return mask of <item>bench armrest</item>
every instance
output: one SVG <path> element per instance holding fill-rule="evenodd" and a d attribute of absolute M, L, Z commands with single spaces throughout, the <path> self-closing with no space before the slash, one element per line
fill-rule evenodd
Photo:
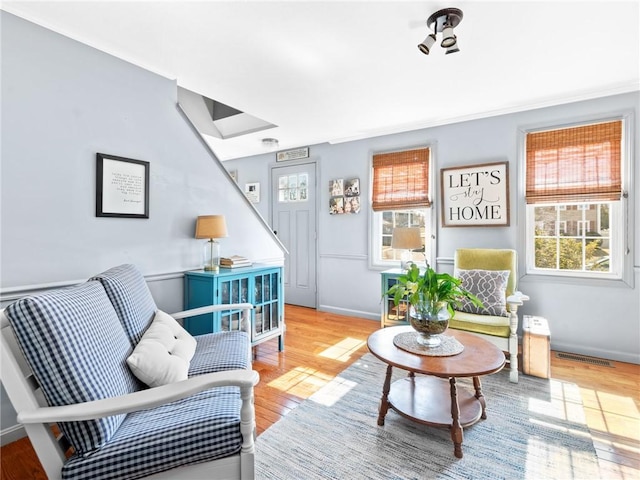
<path fill-rule="evenodd" d="M 242 315 L 243 319 L 242 326 L 243 324 L 242 330 L 246 332 L 249 336 L 251 333 L 251 324 L 249 316 L 251 310 L 255 307 L 249 303 L 237 303 L 235 304 L 224 304 L 210 305 L 170 314 L 174 319 L 182 319 L 198 315 L 220 311 L 235 310 L 242 310 Z"/>
<path fill-rule="evenodd" d="M 185 380 L 116 397 L 63 406 L 45 407 L 20 412 L 17 418 L 19 422 L 25 424 L 87 420 L 137 411 L 152 408 L 181 399 L 214 387 L 231 386 L 237 386 L 246 391 L 251 391 L 259 380 L 259 375 L 255 370 L 231 370 L 200 375 Z"/>

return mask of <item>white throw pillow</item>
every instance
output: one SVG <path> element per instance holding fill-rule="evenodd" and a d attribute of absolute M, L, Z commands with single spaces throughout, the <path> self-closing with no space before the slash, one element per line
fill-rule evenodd
<path fill-rule="evenodd" d="M 158 310 L 151 324 L 145 332 L 133 352 L 127 359 L 127 364 L 135 376 L 144 383 L 151 387 L 155 387 L 187 379 L 190 362 L 195 352 L 197 341 L 169 315 L 162 311 Z"/>

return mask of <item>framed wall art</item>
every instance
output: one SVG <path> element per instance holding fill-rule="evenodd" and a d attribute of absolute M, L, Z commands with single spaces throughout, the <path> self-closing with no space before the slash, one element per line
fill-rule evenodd
<path fill-rule="evenodd" d="M 342 214 L 354 214 L 360 212 L 360 189 L 359 178 L 341 179 L 334 179 L 329 181 L 329 193 L 330 197 L 329 204 L 329 212 L 331 215 Z"/>
<path fill-rule="evenodd" d="M 445 168 L 441 169 L 442 221 L 442 227 L 477 226 L 509 226 L 509 191 L 508 162 L 497 162 L 459 167 Z"/>
<path fill-rule="evenodd" d="M 278 152 L 276 155 L 276 161 L 278 162 L 308 158 L 309 156 L 309 147 L 302 147 L 300 148 Z"/>
<path fill-rule="evenodd" d="M 96 217 L 149 218 L 149 162 L 120 157 L 100 153 L 96 153 L 96 160 L 97 169 L 96 174 Z"/>
<path fill-rule="evenodd" d="M 251 203 L 260 203 L 260 184 L 257 182 L 254 183 L 249 183 L 245 184 L 245 195 Z"/>

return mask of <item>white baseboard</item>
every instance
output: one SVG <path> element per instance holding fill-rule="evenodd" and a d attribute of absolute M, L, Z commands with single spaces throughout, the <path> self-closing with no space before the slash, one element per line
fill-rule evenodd
<path fill-rule="evenodd" d="M 612 360 L 622 362 L 636 364 L 640 364 L 640 354 L 636 354 L 632 353 L 586 347 L 581 345 L 562 343 L 553 341 L 553 336 L 551 336 L 551 349 L 557 352 L 561 352 L 577 354 L 604 359 Z"/>
<path fill-rule="evenodd" d="M 321 305 L 316 308 L 320 311 L 342 315 L 349 316 L 364 318 L 372 320 L 380 321 L 380 312 L 376 312 L 374 313 L 356 310 L 348 309 L 326 305 Z"/>
<path fill-rule="evenodd" d="M 4 446 L 8 444 L 12 443 L 22 438 L 27 436 L 23 426 L 18 424 L 17 424 L 5 429 L 0 430 L 0 446 Z"/>

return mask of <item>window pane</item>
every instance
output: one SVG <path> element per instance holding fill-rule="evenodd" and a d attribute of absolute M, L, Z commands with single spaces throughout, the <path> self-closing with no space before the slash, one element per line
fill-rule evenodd
<path fill-rule="evenodd" d="M 410 213 L 406 212 L 396 211 L 394 215 L 394 227 L 409 227 L 409 214 Z"/>
<path fill-rule="evenodd" d="M 557 261 L 557 241 L 554 239 L 536 238 L 535 243 L 535 264 L 536 268 L 549 269 L 556 269 Z"/>
<path fill-rule="evenodd" d="M 556 221 L 557 215 L 555 206 L 547 206 L 543 207 L 535 207 L 535 215 L 536 235 L 556 235 Z"/>
<path fill-rule="evenodd" d="M 393 223 L 393 212 L 389 211 L 384 211 L 386 212 L 382 212 L 382 234 L 385 235 L 391 235 L 394 226 Z"/>
<path fill-rule="evenodd" d="M 564 238 L 560 240 L 560 251 L 559 266 L 560 270 L 582 270 L 582 264 L 583 246 L 582 241 L 574 238 Z"/>

